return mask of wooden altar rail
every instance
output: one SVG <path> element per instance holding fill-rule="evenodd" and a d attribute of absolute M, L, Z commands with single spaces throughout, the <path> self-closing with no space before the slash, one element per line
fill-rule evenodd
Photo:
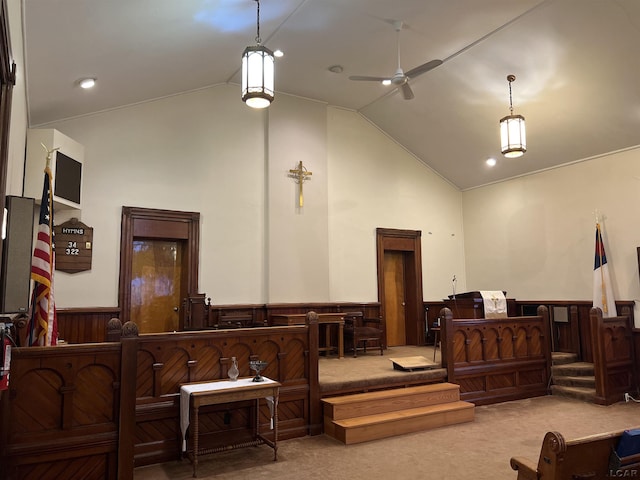
<path fill-rule="evenodd" d="M 539 305 L 545 305 L 549 310 L 551 334 L 549 338 L 554 352 L 560 352 L 575 353 L 579 361 L 593 363 L 592 339 L 590 321 L 590 311 L 592 307 L 592 301 L 560 300 L 517 300 L 515 304 L 517 313 L 511 316 L 535 316 Z M 444 301 L 424 301 L 425 319 L 419 327 L 426 332 L 424 321 L 431 327 L 440 314 L 440 310 L 448 305 Z M 634 325 L 633 313 L 634 301 L 617 300 L 616 304 L 617 312 L 629 311 L 631 318 L 631 325 Z M 634 342 L 636 346 L 635 352 L 640 352 L 640 329 L 634 329 Z M 566 320 L 560 321 L 556 318 L 559 313 L 564 313 Z M 425 340 L 428 345 L 433 341 L 433 335 L 429 334 Z M 638 358 L 638 367 L 640 370 L 640 358 Z"/>
<path fill-rule="evenodd" d="M 113 480 L 132 480 L 134 467 L 179 459 L 181 446 L 181 434 L 179 424 L 179 387 L 184 383 L 226 378 L 232 356 L 237 358 L 241 376 L 253 375 L 247 364 L 251 358 L 269 362 L 264 375 L 280 382 L 279 439 L 321 434 L 322 417 L 318 379 L 318 327 L 316 314 L 308 314 L 306 325 L 286 327 L 258 328 L 138 335 L 134 322 L 124 323 L 120 342 L 49 347 L 22 347 L 13 350 L 10 388 L 0 399 L 0 479 L 26 479 L 53 480 L 68 478 L 69 472 L 92 472 L 87 478 Z M 255 417 L 254 402 L 206 407 L 201 412 L 201 444 L 211 447 L 241 442 L 252 435 Z M 264 429 L 269 429 L 269 411 L 265 403 L 259 407 Z"/>
<path fill-rule="evenodd" d="M 473 319 L 454 319 L 451 310 L 447 308 L 442 309 L 440 315 L 445 320 L 442 324 L 442 364 L 447 370 L 449 382 L 460 384 L 460 399 L 478 404 L 488 404 L 537 396 L 546 395 L 550 377 L 551 355 L 549 344 L 549 320 L 547 307 L 540 306 L 537 316 Z"/>
<path fill-rule="evenodd" d="M 107 480 L 117 479 L 121 383 L 121 346 L 118 342 L 54 347 L 25 347 L 13 349 L 9 388 L 0 398 L 0 479 L 24 479 L 55 480 L 63 478 L 99 478 Z"/>
<path fill-rule="evenodd" d="M 623 308 L 620 316 L 603 318 L 601 308 L 591 308 L 590 317 L 593 348 L 593 361 L 595 374 L 596 392 L 595 403 L 609 405 L 623 400 L 625 392 L 631 393 L 636 391 L 638 386 L 636 372 L 632 327 L 629 308 Z"/>
<path fill-rule="evenodd" d="M 180 452 L 179 403 L 180 384 L 227 378 L 227 371 L 231 364 L 231 357 L 236 357 L 241 376 L 253 375 L 249 368 L 249 360 L 258 359 L 268 362 L 264 375 L 280 382 L 279 435 L 282 439 L 319 434 L 322 430 L 322 420 L 318 382 L 318 327 L 316 314 L 308 314 L 307 325 L 284 327 L 250 328 L 142 335 L 122 338 L 123 372 L 123 416 L 120 447 L 120 456 L 131 461 L 121 472 L 120 479 L 130 478 L 133 467 L 175 460 Z M 232 408 L 228 405 L 214 405 L 201 410 L 200 444 L 213 448 L 243 441 L 252 436 L 252 401 Z M 265 403 L 261 417 L 268 430 L 268 409 Z"/>

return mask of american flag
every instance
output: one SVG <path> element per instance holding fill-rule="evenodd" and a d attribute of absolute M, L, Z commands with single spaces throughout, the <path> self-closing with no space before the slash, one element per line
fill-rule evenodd
<path fill-rule="evenodd" d="M 45 171 L 42 199 L 40 207 L 39 224 L 36 242 L 33 255 L 31 271 L 31 278 L 34 282 L 32 297 L 31 319 L 29 330 L 29 345 L 38 346 L 56 345 L 58 336 L 56 311 L 54 297 L 54 278 L 55 262 L 53 236 L 53 200 L 51 188 L 52 176 L 50 165 L 50 156 L 48 156 Z"/>

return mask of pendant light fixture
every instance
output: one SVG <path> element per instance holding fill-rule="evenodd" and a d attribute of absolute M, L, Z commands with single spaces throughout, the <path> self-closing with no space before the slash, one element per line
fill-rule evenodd
<path fill-rule="evenodd" d="M 514 158 L 522 156 L 526 150 L 526 139 L 525 120 L 523 116 L 513 114 L 512 95 L 511 83 L 516 79 L 515 75 L 511 74 L 506 77 L 509 84 L 510 115 L 503 117 L 500 121 L 501 147 L 501 151 L 504 156 L 508 158 Z"/>
<path fill-rule="evenodd" d="M 261 45 L 260 28 L 260 4 L 259 0 L 255 0 L 257 4 L 257 26 L 256 45 L 246 47 L 242 56 L 242 99 L 248 106 L 258 109 L 268 107 L 274 98 L 274 55 L 271 50 Z"/>

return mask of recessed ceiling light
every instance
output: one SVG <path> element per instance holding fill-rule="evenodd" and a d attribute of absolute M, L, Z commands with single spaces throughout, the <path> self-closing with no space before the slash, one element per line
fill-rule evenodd
<path fill-rule="evenodd" d="M 95 78 L 85 78 L 78 81 L 79 86 L 84 89 L 89 89 L 95 86 L 96 80 Z"/>
<path fill-rule="evenodd" d="M 284 56 L 284 52 L 281 50 L 278 49 L 273 52 L 273 53 L 275 57 L 279 58 Z"/>
<path fill-rule="evenodd" d="M 497 162 L 495 158 L 489 158 L 486 160 L 486 164 L 491 167 L 495 166 Z"/>
<path fill-rule="evenodd" d="M 343 67 L 340 65 L 332 65 L 327 69 L 333 73 L 339 74 L 343 72 Z"/>

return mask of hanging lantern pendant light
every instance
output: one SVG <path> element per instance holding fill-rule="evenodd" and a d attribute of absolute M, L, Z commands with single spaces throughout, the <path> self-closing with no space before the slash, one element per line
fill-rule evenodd
<path fill-rule="evenodd" d="M 255 0 L 257 4 L 257 26 L 256 45 L 246 47 L 242 55 L 242 100 L 249 106 L 253 108 L 263 108 L 268 107 L 274 98 L 274 55 L 271 50 L 261 45 L 260 30 L 260 5 L 259 0 Z"/>
<path fill-rule="evenodd" d="M 526 150 L 526 139 L 525 120 L 522 115 L 514 115 L 513 112 L 511 83 L 516 79 L 515 75 L 511 74 L 507 76 L 509 87 L 510 115 L 503 117 L 500 121 L 501 145 L 501 151 L 504 156 L 508 158 L 514 158 L 522 156 Z"/>

